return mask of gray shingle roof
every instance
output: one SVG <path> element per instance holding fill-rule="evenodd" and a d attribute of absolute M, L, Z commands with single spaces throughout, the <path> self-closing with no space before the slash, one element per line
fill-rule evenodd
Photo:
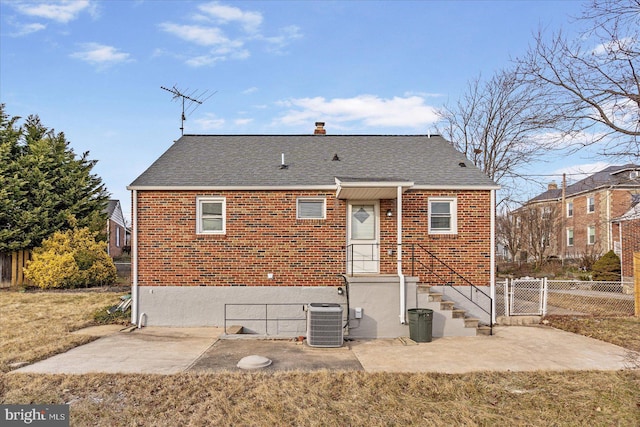
<path fill-rule="evenodd" d="M 447 141 L 439 136 L 333 135 L 185 135 L 177 141 L 143 173 L 131 183 L 130 188 L 171 187 L 311 186 L 316 185 L 335 185 L 335 177 L 350 177 L 350 179 L 393 180 L 411 181 L 418 185 L 450 187 L 455 186 L 474 188 L 498 187 Z M 286 168 L 281 168 L 281 154 L 285 159 Z M 333 160 L 336 155 L 340 160 Z"/>
<path fill-rule="evenodd" d="M 583 179 L 571 185 L 567 186 L 565 196 L 568 197 L 582 193 L 592 191 L 600 188 L 613 186 L 616 187 L 640 187 L 640 180 L 630 180 L 629 172 L 635 170 L 640 170 L 640 166 L 633 164 L 628 164 L 620 166 L 610 166 Z M 560 199 L 562 195 L 562 189 L 548 190 L 529 200 L 526 204 L 537 202 Z"/>

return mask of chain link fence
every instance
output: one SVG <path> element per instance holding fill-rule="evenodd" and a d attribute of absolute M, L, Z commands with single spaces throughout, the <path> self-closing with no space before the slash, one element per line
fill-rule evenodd
<path fill-rule="evenodd" d="M 607 316 L 634 316 L 634 286 L 632 282 L 614 282 L 536 279 L 524 278 L 526 279 L 507 279 L 496 282 L 496 315 L 584 315 Z"/>

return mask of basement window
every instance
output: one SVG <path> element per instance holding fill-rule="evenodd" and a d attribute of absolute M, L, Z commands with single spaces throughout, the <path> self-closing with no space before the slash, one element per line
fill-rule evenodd
<path fill-rule="evenodd" d="M 450 198 L 434 197 L 429 199 L 428 219 L 429 223 L 429 234 L 457 234 L 457 198 Z"/>
<path fill-rule="evenodd" d="M 326 215 L 326 202 L 324 198 L 297 198 L 297 219 L 325 219 Z"/>
<path fill-rule="evenodd" d="M 197 234 L 226 234 L 226 202 L 225 198 L 217 197 L 197 197 Z"/>

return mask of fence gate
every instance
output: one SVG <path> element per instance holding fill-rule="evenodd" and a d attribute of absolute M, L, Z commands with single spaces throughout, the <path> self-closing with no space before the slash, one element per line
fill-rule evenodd
<path fill-rule="evenodd" d="M 546 315 L 547 309 L 547 278 L 535 279 L 521 278 L 515 279 L 507 280 L 505 288 L 505 314 L 509 316 L 528 315 Z"/>

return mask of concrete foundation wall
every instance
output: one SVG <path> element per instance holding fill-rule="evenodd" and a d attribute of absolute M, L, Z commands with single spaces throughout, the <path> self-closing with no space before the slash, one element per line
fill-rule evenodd
<path fill-rule="evenodd" d="M 343 319 L 347 322 L 347 294 L 339 295 L 336 287 L 172 287 L 143 286 L 139 289 L 139 313 L 146 314 L 142 325 L 182 327 L 209 326 L 224 327 L 226 306 L 227 326 L 242 325 L 244 333 L 290 337 L 306 334 L 306 305 L 312 303 L 339 303 L 343 308 Z M 383 278 L 352 281 L 349 286 L 350 306 L 348 336 L 355 338 L 395 338 L 401 336 L 409 336 L 408 315 L 404 326 L 400 322 L 400 301 L 399 278 Z M 406 309 L 416 308 L 416 279 L 406 278 Z M 363 308 L 363 319 L 355 319 L 355 307 Z"/>
<path fill-rule="evenodd" d="M 208 287 L 154 286 L 148 287 L 139 287 L 139 313 L 144 313 L 146 318 L 145 325 L 156 326 L 188 327 L 201 326 L 224 326 L 225 316 L 225 304 L 227 304 L 227 326 L 240 325 L 244 327 L 245 333 L 252 333 L 279 336 L 297 336 L 306 334 L 306 313 L 303 308 L 310 303 L 338 303 L 343 306 L 346 320 L 346 296 L 339 295 L 336 287 L 238 287 L 232 286 Z"/>
<path fill-rule="evenodd" d="M 349 336 L 355 338 L 396 338 L 402 336 L 409 336 L 408 316 L 405 312 L 407 324 L 400 324 L 400 294 L 398 277 L 355 277 L 349 278 L 350 313 L 349 330 Z M 416 308 L 416 278 L 406 277 L 406 309 Z M 355 319 L 355 310 L 358 307 L 362 308 L 363 319 Z"/>

